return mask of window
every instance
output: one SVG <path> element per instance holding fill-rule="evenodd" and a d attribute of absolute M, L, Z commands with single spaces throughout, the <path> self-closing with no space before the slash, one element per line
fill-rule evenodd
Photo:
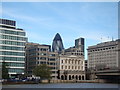
<path fill-rule="evenodd" d="M 65 69 L 67 69 L 67 66 L 65 66 Z"/>
<path fill-rule="evenodd" d="M 2 33 L 6 34 L 10 34 L 17 35 L 25 36 L 25 32 L 15 31 L 3 30 L 2 29 Z"/>
<path fill-rule="evenodd" d="M 65 63 L 67 63 L 67 60 L 65 60 Z"/>
<path fill-rule="evenodd" d="M 72 69 L 74 69 L 74 66 L 72 66 Z"/>
<path fill-rule="evenodd" d="M 75 66 L 75 69 L 77 69 L 77 66 Z"/>
<path fill-rule="evenodd" d="M 75 65 L 77 62 L 78 61 L 75 61 Z"/>
<path fill-rule="evenodd" d="M 61 69 L 64 69 L 62 64 Z"/>
<path fill-rule="evenodd" d="M 63 63 L 63 60 L 61 60 L 61 63 Z"/>
<path fill-rule="evenodd" d="M 41 58 L 39 59 L 46 60 L 46 57 L 39 57 Z"/>
<path fill-rule="evenodd" d="M 69 68 L 70 70 L 70 65 Z"/>
<path fill-rule="evenodd" d="M 72 65 L 74 62 L 74 60 L 72 60 Z"/>
<path fill-rule="evenodd" d="M 50 61 L 55 61 L 55 58 L 49 58 Z"/>
<path fill-rule="evenodd" d="M 70 61 L 69 59 L 69 63 L 70 65 Z"/>

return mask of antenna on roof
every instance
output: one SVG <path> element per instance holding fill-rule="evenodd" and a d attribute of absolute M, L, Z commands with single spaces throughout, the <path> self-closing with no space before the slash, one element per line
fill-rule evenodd
<path fill-rule="evenodd" d="M 112 41 L 114 41 L 113 35 L 112 37 Z"/>

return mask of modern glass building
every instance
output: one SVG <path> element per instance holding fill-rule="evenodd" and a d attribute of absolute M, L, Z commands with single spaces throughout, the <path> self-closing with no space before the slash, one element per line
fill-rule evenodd
<path fill-rule="evenodd" d="M 81 49 L 82 52 L 84 52 L 84 45 L 85 41 L 84 43 L 84 38 L 79 38 L 75 40 L 75 47 Z"/>
<path fill-rule="evenodd" d="M 55 38 L 53 40 L 52 47 L 52 51 L 55 52 L 61 53 L 63 51 L 61 50 L 65 50 L 64 49 L 63 43 L 61 37 L 59 33 L 58 32 L 55 36 Z"/>
<path fill-rule="evenodd" d="M 24 74 L 25 64 L 25 52 L 24 47 L 25 49 L 25 44 L 27 40 L 26 36 L 25 36 L 26 34 L 24 30 L 19 28 L 16 28 L 16 22 L 12 20 L 0 19 L 0 64 L 4 63 L 3 62 L 7 64 L 7 66 L 10 78 L 18 77 L 20 75 Z"/>

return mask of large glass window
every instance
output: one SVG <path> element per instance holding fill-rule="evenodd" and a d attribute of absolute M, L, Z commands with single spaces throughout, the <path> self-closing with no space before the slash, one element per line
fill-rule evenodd
<path fill-rule="evenodd" d="M 2 55 L 11 55 L 20 56 L 24 56 L 24 53 L 18 52 L 14 52 L 2 51 Z M 1 51 L 0 50 L 0 52 L 1 52 Z"/>
<path fill-rule="evenodd" d="M 25 58 L 15 57 L 0 57 L 1 60 L 10 61 L 25 61 Z"/>
<path fill-rule="evenodd" d="M 24 72 L 24 69 L 8 69 L 9 73 L 10 72 L 22 73 Z"/>
<path fill-rule="evenodd" d="M 18 35 L 25 36 L 25 32 L 14 31 L 6 30 L 1 30 L 1 33 L 8 34 Z"/>
<path fill-rule="evenodd" d="M 55 61 L 55 58 L 49 58 L 49 61 Z"/>
<path fill-rule="evenodd" d="M 25 66 L 24 63 L 7 63 L 8 66 L 17 67 L 24 67 Z"/>
<path fill-rule="evenodd" d="M 3 40 L 5 41 L 0 42 L 2 44 L 6 44 L 13 45 L 17 45 L 24 46 L 26 44 L 24 42 L 20 42 L 10 41 Z"/>
<path fill-rule="evenodd" d="M 16 50 L 23 51 L 24 49 L 24 47 L 18 47 L 6 46 L 1 46 L 0 49 L 11 50 Z"/>
<path fill-rule="evenodd" d="M 26 38 L 24 37 L 10 36 L 6 35 L 1 35 L 1 38 L 4 39 L 17 40 L 26 41 Z"/>

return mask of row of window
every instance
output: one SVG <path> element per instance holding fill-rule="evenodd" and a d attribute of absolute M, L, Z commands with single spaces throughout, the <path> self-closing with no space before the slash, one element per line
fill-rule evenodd
<path fill-rule="evenodd" d="M 29 52 L 33 52 L 36 51 L 34 52 L 39 51 L 48 51 L 48 49 L 44 48 L 33 48 L 35 49 L 30 49 Z"/>
<path fill-rule="evenodd" d="M 38 55 L 47 56 L 47 53 L 29 53 L 30 56 Z M 48 56 L 55 56 L 55 54 L 51 54 Z"/>
<path fill-rule="evenodd" d="M 45 55 L 46 56 L 48 54 L 44 53 L 38 53 L 38 55 Z"/>
<path fill-rule="evenodd" d="M 97 49 L 89 50 L 89 52 L 99 51 L 108 50 L 116 48 L 117 47 L 108 47 L 110 48 L 105 48 Z"/>
<path fill-rule="evenodd" d="M 20 42 L 10 41 L 5 41 L 7 40 L 3 41 L 2 40 L 1 44 L 5 44 L 12 45 L 17 45 L 24 46 L 26 44 L 24 42 Z"/>
<path fill-rule="evenodd" d="M 49 61 L 55 61 L 57 59 L 53 58 L 49 58 Z"/>
<path fill-rule="evenodd" d="M 108 63 L 107 66 L 108 67 L 116 66 L 116 63 Z M 98 68 L 95 64 L 91 63 L 89 65 L 90 67 L 94 67 Z M 102 66 L 101 67 L 102 69 Z"/>
<path fill-rule="evenodd" d="M 73 55 L 83 55 L 83 53 L 70 53 Z"/>
<path fill-rule="evenodd" d="M 0 50 L 0 55 L 11 55 L 20 56 L 24 56 L 24 53 L 18 52 L 11 52 L 3 51 L 1 52 Z"/>
<path fill-rule="evenodd" d="M 3 35 L 1 37 L 2 39 L 6 39 L 17 40 L 26 41 L 26 38 L 22 37 L 13 36 Z"/>
<path fill-rule="evenodd" d="M 11 20 L 1 19 L 0 20 L 2 24 L 12 25 L 15 26 L 16 24 L 16 22 Z"/>
<path fill-rule="evenodd" d="M 38 57 L 38 59 L 42 60 L 46 60 L 46 57 Z"/>
<path fill-rule="evenodd" d="M 20 67 L 24 67 L 25 66 L 24 63 L 7 63 L 7 66 Z"/>
<path fill-rule="evenodd" d="M 48 56 L 57 56 L 55 54 L 51 54 Z"/>
<path fill-rule="evenodd" d="M 31 56 L 36 55 L 45 55 L 46 57 L 47 53 L 38 53 L 34 52 L 36 53 L 32 52 L 28 54 Z"/>
<path fill-rule="evenodd" d="M 61 68 L 62 69 L 79 69 L 83 70 L 83 66 L 66 66 L 62 65 Z"/>
<path fill-rule="evenodd" d="M 25 58 L 15 57 L 0 57 L 0 60 L 11 61 L 25 61 Z"/>
<path fill-rule="evenodd" d="M 38 58 L 34 57 L 28 58 L 31 60 L 37 60 L 35 59 L 42 60 L 47 60 L 47 58 L 45 57 L 36 57 Z"/>
<path fill-rule="evenodd" d="M 97 56 L 102 55 L 109 55 L 116 54 L 116 53 L 115 49 L 114 51 L 110 51 L 106 52 L 107 51 L 101 52 L 88 53 L 89 57 L 91 55 L 95 56 L 99 55 Z"/>
<path fill-rule="evenodd" d="M 102 56 L 113 55 L 117 53 L 118 52 L 103 52 L 99 53 L 91 53 L 90 55 L 90 53 L 87 55 L 92 56 Z"/>
<path fill-rule="evenodd" d="M 41 51 L 48 51 L 48 49 L 44 48 L 39 48 L 36 50 Z"/>
<path fill-rule="evenodd" d="M 9 34 L 18 35 L 25 36 L 25 32 L 14 31 L 6 30 L 0 30 L 0 33 Z"/>
<path fill-rule="evenodd" d="M 99 59 L 108 60 L 113 60 L 117 58 L 116 56 L 110 56 L 104 57 L 106 56 L 102 57 L 104 56 L 99 57 L 101 56 L 97 57 L 89 57 L 89 60 L 101 60 Z"/>
<path fill-rule="evenodd" d="M 0 49 L 11 50 L 13 50 L 24 51 L 24 47 L 18 47 L 6 46 L 1 46 Z"/>
<path fill-rule="evenodd" d="M 42 60 L 47 60 L 48 59 L 50 61 L 55 61 L 57 59 L 53 58 L 41 57 L 36 57 L 38 58 L 34 57 L 28 58 L 31 60 L 37 60 L 35 59 Z"/>
<path fill-rule="evenodd" d="M 46 64 L 47 62 L 38 61 L 37 65 L 38 64 Z"/>
<path fill-rule="evenodd" d="M 49 65 L 55 65 L 55 63 L 52 63 L 44 61 L 45 62 L 41 61 L 38 61 L 37 64 L 46 64 L 47 63 Z"/>
<path fill-rule="evenodd" d="M 8 69 L 8 72 L 12 72 L 15 73 L 13 72 L 18 73 L 23 73 L 24 71 L 24 69 Z"/>
<path fill-rule="evenodd" d="M 83 64 L 83 61 L 78 60 L 80 61 L 76 60 L 61 60 L 61 63 L 65 63 L 72 64 Z"/>
<path fill-rule="evenodd" d="M 50 65 L 55 65 L 55 63 L 47 63 Z"/>

